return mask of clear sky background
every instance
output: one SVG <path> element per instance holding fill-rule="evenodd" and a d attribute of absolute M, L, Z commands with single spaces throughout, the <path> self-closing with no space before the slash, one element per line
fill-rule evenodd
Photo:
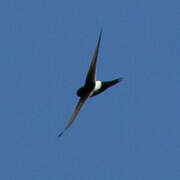
<path fill-rule="evenodd" d="M 18 0 L 0 0 L 0 172 L 0 179 L 5 180 L 118 180 L 180 180 L 180 175 L 180 0 L 174 0 L 113 0 L 109 1 L 97 0 Z M 67 123 L 78 100 L 76 90 L 83 85 L 96 44 L 101 27 L 103 27 L 103 32 L 97 68 L 97 78 L 101 80 L 109 80 L 120 77 L 124 77 L 124 81 L 96 97 L 89 99 L 80 112 L 73 126 L 59 139 L 58 135 Z"/>

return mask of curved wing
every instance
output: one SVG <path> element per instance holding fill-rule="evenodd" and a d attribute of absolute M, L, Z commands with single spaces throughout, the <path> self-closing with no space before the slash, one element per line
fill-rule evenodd
<path fill-rule="evenodd" d="M 71 126 L 79 112 L 81 108 L 85 102 L 88 98 L 89 97 L 91 96 L 92 92 L 91 90 L 91 92 L 87 94 L 88 95 L 84 97 L 79 99 L 78 104 L 77 104 L 73 113 L 67 125 L 63 131 L 58 135 L 61 136 L 62 136 L 65 131 Z"/>
<path fill-rule="evenodd" d="M 96 65 L 98 54 L 100 44 L 102 33 L 102 29 L 99 35 L 99 38 L 97 44 L 92 60 L 91 65 L 90 63 L 89 71 L 88 71 L 85 84 L 87 85 L 90 84 L 95 83 L 96 77 Z"/>

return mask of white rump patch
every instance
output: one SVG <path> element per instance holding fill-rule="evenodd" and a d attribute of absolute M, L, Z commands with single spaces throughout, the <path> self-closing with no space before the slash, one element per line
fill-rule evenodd
<path fill-rule="evenodd" d="M 102 82 L 100 81 L 96 81 L 95 87 L 94 91 L 98 91 L 102 86 Z"/>

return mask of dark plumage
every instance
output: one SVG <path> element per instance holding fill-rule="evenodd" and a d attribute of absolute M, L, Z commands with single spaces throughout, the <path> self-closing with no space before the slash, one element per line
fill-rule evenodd
<path fill-rule="evenodd" d="M 115 85 L 116 84 L 123 80 L 123 78 L 119 78 L 111 81 L 106 81 L 102 82 L 102 86 L 99 90 L 95 91 L 91 97 L 92 97 L 99 94 L 104 91 L 108 88 Z"/>
<path fill-rule="evenodd" d="M 116 80 L 102 82 L 100 81 L 96 81 L 96 66 L 98 54 L 100 43 L 102 34 L 102 30 L 99 35 L 99 37 L 92 61 L 89 68 L 84 86 L 80 88 L 77 92 L 77 94 L 80 98 L 70 119 L 67 125 L 64 129 L 59 135 L 60 136 L 71 126 L 80 110 L 82 106 L 88 98 L 96 95 L 102 92 L 108 88 L 116 84 L 122 80 L 122 78 L 114 79 Z"/>

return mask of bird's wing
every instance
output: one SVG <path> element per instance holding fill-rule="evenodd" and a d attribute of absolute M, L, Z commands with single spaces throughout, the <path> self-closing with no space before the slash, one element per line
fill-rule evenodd
<path fill-rule="evenodd" d="M 59 136 L 63 136 L 61 135 L 71 126 L 79 112 L 82 106 L 88 98 L 89 97 L 92 95 L 93 91 L 89 92 L 85 97 L 79 99 L 78 104 L 77 104 L 73 113 L 67 125 L 63 131 L 59 134 Z"/>
<path fill-rule="evenodd" d="M 98 54 L 100 44 L 102 32 L 102 29 L 99 35 L 99 38 L 97 44 L 92 60 L 91 65 L 90 63 L 89 71 L 88 71 L 85 84 L 87 85 L 90 84 L 95 83 L 96 77 L 96 65 Z"/>

